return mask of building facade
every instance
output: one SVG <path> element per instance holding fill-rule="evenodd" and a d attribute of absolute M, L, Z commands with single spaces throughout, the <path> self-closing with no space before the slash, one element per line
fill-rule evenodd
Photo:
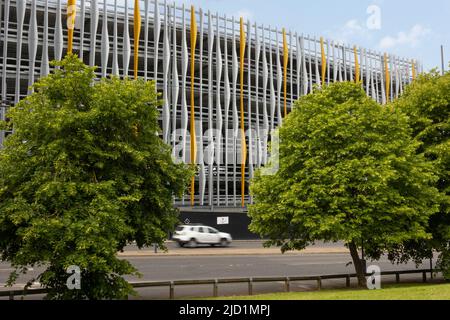
<path fill-rule="evenodd" d="M 271 132 L 282 124 L 284 117 L 290 112 L 292 103 L 315 88 L 337 81 L 359 81 L 369 96 L 383 104 L 399 96 L 405 87 L 421 70 L 420 64 L 416 61 L 297 33 L 255 23 L 157 0 L 0 0 L 0 51 L 1 99 L 4 106 L 13 105 L 30 93 L 29 86 L 39 78 L 51 72 L 50 61 L 63 59 L 69 47 L 88 65 L 97 66 L 98 77 L 117 76 L 155 80 L 164 101 L 161 111 L 161 135 L 165 142 L 173 147 L 173 156 L 180 161 L 197 163 L 199 170 L 193 186 L 193 198 L 188 194 L 176 203 L 181 206 L 232 208 L 242 207 L 251 202 L 248 192 L 248 184 L 255 171 L 269 162 Z M 8 133 L 1 132 L 0 144 Z M 1 116 L 4 120 L 6 108 L 1 108 Z"/>

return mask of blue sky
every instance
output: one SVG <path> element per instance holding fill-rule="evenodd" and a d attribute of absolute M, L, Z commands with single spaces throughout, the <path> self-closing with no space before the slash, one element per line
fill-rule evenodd
<path fill-rule="evenodd" d="M 276 26 L 280 28 L 284 27 L 295 32 L 325 37 L 352 45 L 357 45 L 384 52 L 388 52 L 402 57 L 418 59 L 423 62 L 425 70 L 440 66 L 440 45 L 444 44 L 446 65 L 447 70 L 450 59 L 450 0 L 429 0 L 425 1 L 411 0 L 295 0 L 174 0 L 179 4 L 184 3 L 222 14 L 242 16 L 260 24 Z M 381 24 L 379 29 L 368 26 L 367 21 L 372 21 L 374 10 L 369 15 L 367 11 L 370 6 L 377 6 L 380 10 Z"/>

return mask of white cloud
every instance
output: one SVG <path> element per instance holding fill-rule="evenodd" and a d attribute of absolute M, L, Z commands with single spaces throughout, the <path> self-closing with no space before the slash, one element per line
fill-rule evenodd
<path fill-rule="evenodd" d="M 355 19 L 353 19 L 346 22 L 343 29 L 347 31 L 345 32 L 352 33 L 359 33 L 364 32 L 364 27 Z"/>
<path fill-rule="evenodd" d="M 253 21 L 254 19 L 254 14 L 250 11 L 246 9 L 242 9 L 233 15 L 234 16 L 237 18 L 243 17 L 244 21 L 250 20 Z"/>
<path fill-rule="evenodd" d="M 332 39 L 340 43 L 351 43 L 357 41 L 365 40 L 371 36 L 370 32 L 362 22 L 356 19 L 352 19 L 347 21 L 344 25 L 334 30 L 326 32 L 326 35 Z"/>
<path fill-rule="evenodd" d="M 406 32 L 403 31 L 398 33 L 396 36 L 387 36 L 381 39 L 378 46 L 382 49 L 388 49 L 393 48 L 399 46 L 408 46 L 413 48 L 418 46 L 422 40 L 425 36 L 431 33 L 431 29 L 426 28 L 418 23 L 417 25 L 413 26 L 412 29 Z"/>

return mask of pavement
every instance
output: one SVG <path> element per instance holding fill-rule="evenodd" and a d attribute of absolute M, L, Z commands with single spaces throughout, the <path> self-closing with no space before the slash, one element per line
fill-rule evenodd
<path fill-rule="evenodd" d="M 167 251 L 157 250 L 153 248 L 148 248 L 140 249 L 134 245 L 129 246 L 125 248 L 124 252 L 119 252 L 118 256 L 122 258 L 135 257 L 166 257 L 199 256 L 241 256 L 276 255 L 282 255 L 280 248 L 273 247 L 269 248 L 264 248 L 264 241 L 260 240 L 234 241 L 229 247 L 222 247 L 200 246 L 196 248 L 180 248 L 175 242 L 171 241 L 166 242 Z M 285 253 L 284 255 L 296 255 L 319 254 L 348 254 L 348 249 L 341 243 L 326 243 L 320 242 L 300 251 L 290 251 Z"/>
<path fill-rule="evenodd" d="M 280 248 L 273 247 L 271 248 L 267 248 L 263 247 L 264 241 L 258 240 L 253 241 L 235 241 L 228 247 L 222 247 L 200 246 L 196 248 L 179 248 L 176 243 L 170 241 L 166 243 L 167 251 L 156 250 L 153 248 L 149 248 L 139 249 L 135 246 L 129 246 L 125 248 L 124 252 L 117 253 L 120 258 L 137 257 L 156 257 L 209 256 L 242 256 L 275 255 L 282 255 Z M 320 242 L 305 249 L 300 251 L 293 251 L 287 252 L 283 255 L 297 255 L 320 254 L 348 254 L 348 249 L 341 243 L 324 243 Z"/>

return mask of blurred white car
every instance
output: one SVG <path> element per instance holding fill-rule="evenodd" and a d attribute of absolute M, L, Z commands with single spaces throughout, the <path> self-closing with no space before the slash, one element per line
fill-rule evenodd
<path fill-rule="evenodd" d="M 203 225 L 184 225 L 177 227 L 172 239 L 178 243 L 181 248 L 185 246 L 193 248 L 203 244 L 212 246 L 219 245 L 223 247 L 226 247 L 230 245 L 232 241 L 231 235 L 227 233 L 223 233 L 211 227 Z"/>

